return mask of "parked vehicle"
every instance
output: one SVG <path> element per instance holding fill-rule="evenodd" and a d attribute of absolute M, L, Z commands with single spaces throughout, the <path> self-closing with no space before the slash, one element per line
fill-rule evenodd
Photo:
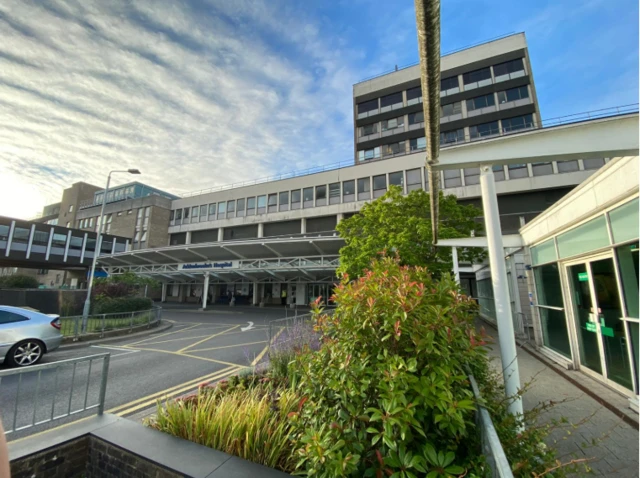
<path fill-rule="evenodd" d="M 45 353 L 53 351 L 60 346 L 63 337 L 60 330 L 61 323 L 58 315 L 42 313 L 22 308 L 9 306 L 0 306 L 0 364 L 5 362 L 10 365 L 21 367 L 33 365 L 40 361 Z"/>

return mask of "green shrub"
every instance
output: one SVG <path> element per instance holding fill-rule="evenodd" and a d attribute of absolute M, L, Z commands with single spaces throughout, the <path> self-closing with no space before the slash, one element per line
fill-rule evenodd
<path fill-rule="evenodd" d="M 0 288 L 27 289 L 37 289 L 40 285 L 37 279 L 31 276 L 22 274 L 14 274 L 12 275 L 0 277 Z"/>
<path fill-rule="evenodd" d="M 153 428 L 260 464 L 286 471 L 292 471 L 294 464 L 290 445 L 291 422 L 287 419 L 288 415 L 299 408 L 299 400 L 294 392 L 290 390 L 275 391 L 269 386 L 256 386 L 256 380 L 250 378 L 234 378 L 233 387 L 227 382 L 223 382 L 213 389 L 202 387 L 194 397 L 158 405 L 156 418 L 146 423 Z"/>
<path fill-rule="evenodd" d="M 121 313 L 148 310 L 152 308 L 153 302 L 151 299 L 142 297 L 126 297 L 110 298 L 102 297 L 93 302 L 93 314 L 98 314 Z"/>
<path fill-rule="evenodd" d="M 474 423 L 474 399 L 465 371 L 465 364 L 486 361 L 482 338 L 473 327 L 476 307 L 472 300 L 459 294 L 459 288 L 452 278 L 446 276 L 436 283 L 425 269 L 401 267 L 398 260 L 385 257 L 372 263 L 372 268 L 359 280 L 349 284 L 347 276 L 336 289 L 335 300 L 339 305 L 332 316 L 318 314 L 316 323 L 326 339 L 320 351 L 300 357 L 296 363 L 302 378 L 297 391 L 307 400 L 296 420 L 296 444 L 300 470 L 310 475 L 324 477 L 347 476 L 379 476 L 397 473 L 397 477 L 457 475 L 478 464 L 470 461 L 479 455 Z"/>

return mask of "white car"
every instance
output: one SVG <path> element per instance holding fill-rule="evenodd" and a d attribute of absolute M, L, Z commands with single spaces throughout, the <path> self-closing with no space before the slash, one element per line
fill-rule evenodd
<path fill-rule="evenodd" d="M 46 314 L 13 306 L 0 306 L 0 364 L 5 363 L 20 367 L 33 365 L 40 361 L 43 355 L 58 348 L 62 342 L 61 323 L 58 315 Z"/>

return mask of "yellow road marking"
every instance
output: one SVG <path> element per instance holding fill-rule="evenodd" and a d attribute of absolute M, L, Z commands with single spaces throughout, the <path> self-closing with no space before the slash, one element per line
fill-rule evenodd
<path fill-rule="evenodd" d="M 143 348 L 137 347 L 138 350 L 155 352 L 162 353 L 184 357 L 187 357 L 215 363 L 239 367 L 246 367 L 246 365 L 239 364 L 222 361 L 188 354 L 183 352 L 177 352 L 162 350 L 161 349 Z"/>
<path fill-rule="evenodd" d="M 191 339 L 200 339 L 205 337 L 209 337 L 212 335 L 208 334 L 206 335 L 199 335 L 190 337 L 186 337 L 171 339 L 155 342 L 148 342 L 142 345 L 152 345 L 166 343 L 180 341 Z"/>
<path fill-rule="evenodd" d="M 237 347 L 250 345 L 259 344 L 267 342 L 268 341 L 265 340 L 261 341 L 247 343 L 244 343 L 235 345 L 231 345 L 215 347 L 200 349 L 195 349 L 189 351 L 192 353 L 208 351 L 217 350 L 221 349 Z"/>
<path fill-rule="evenodd" d="M 265 347 L 255 359 L 251 362 L 251 366 L 254 366 L 262 359 L 269 349 L 270 345 L 274 343 L 279 336 L 281 335 L 284 330 L 284 327 L 280 329 L 280 330 L 273 338 L 270 343 L 268 343 Z"/>
<path fill-rule="evenodd" d="M 240 327 L 242 325 L 237 325 L 235 326 L 218 333 L 214 334 L 203 339 L 195 343 L 181 349 L 176 352 L 181 353 L 185 351 L 217 336 L 222 335 L 235 329 Z"/>
<path fill-rule="evenodd" d="M 131 343 L 126 345 L 126 346 L 130 346 L 142 343 L 148 340 L 152 340 L 165 336 L 172 335 L 178 333 L 184 332 L 184 331 L 192 329 L 196 327 L 201 324 L 194 324 L 196 325 L 179 330 L 162 334 L 158 335 L 159 336 L 152 337 L 136 342 Z"/>

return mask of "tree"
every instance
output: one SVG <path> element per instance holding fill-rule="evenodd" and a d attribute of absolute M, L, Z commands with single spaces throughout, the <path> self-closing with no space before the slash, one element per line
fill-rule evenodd
<path fill-rule="evenodd" d="M 38 288 L 40 284 L 36 278 L 28 275 L 20 274 L 7 275 L 9 276 L 0 277 L 0 288 L 23 289 L 27 289 Z"/>
<path fill-rule="evenodd" d="M 358 277 L 382 251 L 398 254 L 403 265 L 416 266 L 426 266 L 435 277 L 452 270 L 451 247 L 433 247 L 430 213 L 430 195 L 422 190 L 413 191 L 404 197 L 400 188 L 393 185 L 384 196 L 363 206 L 359 213 L 338 223 L 337 230 L 347 243 L 340 251 L 340 266 L 337 272 L 346 273 L 351 277 Z M 471 237 L 472 231 L 480 231 L 483 225 L 474 220 L 481 215 L 481 210 L 473 206 L 459 205 L 455 196 L 439 193 L 440 214 L 439 219 L 439 239 Z M 484 250 L 476 249 L 460 249 L 458 260 L 472 262 L 484 258 Z"/>

